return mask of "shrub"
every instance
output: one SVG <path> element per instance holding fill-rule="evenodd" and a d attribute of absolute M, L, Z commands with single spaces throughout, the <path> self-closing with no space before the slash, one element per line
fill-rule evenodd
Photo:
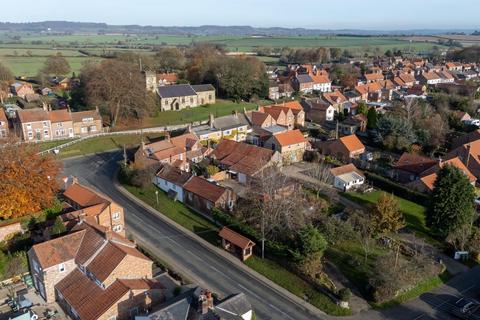
<path fill-rule="evenodd" d="M 350 289 L 348 288 L 342 288 L 339 292 L 339 297 L 341 300 L 342 301 L 347 302 L 351 299 L 352 293 Z"/>

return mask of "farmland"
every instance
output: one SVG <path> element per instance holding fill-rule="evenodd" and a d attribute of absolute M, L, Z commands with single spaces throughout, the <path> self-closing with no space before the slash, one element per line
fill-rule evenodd
<path fill-rule="evenodd" d="M 0 61 L 12 69 L 15 75 L 22 76 L 32 76 L 36 75 L 47 57 L 59 53 L 66 57 L 70 63 L 73 72 L 78 72 L 84 62 L 92 56 L 98 56 L 118 52 L 133 51 L 145 54 L 152 54 L 155 46 L 166 45 L 170 46 L 187 45 L 200 42 L 210 42 L 224 46 L 227 50 L 235 52 L 255 52 L 257 48 L 264 47 L 279 48 L 288 47 L 297 48 L 320 47 L 336 47 L 349 50 L 353 54 L 360 54 L 377 50 L 383 52 L 389 49 L 420 51 L 430 50 L 436 44 L 423 39 L 410 43 L 406 38 L 398 37 L 377 37 L 335 36 L 319 36 L 277 37 L 221 36 L 167 35 L 166 34 L 148 35 L 98 34 L 83 34 L 57 35 L 1 32 L 0 37 Z M 276 63 L 276 58 L 265 58 L 265 62 Z"/>

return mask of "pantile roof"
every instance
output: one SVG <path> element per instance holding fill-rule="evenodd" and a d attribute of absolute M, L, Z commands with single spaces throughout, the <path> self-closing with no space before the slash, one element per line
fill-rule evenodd
<path fill-rule="evenodd" d="M 88 207 L 100 204 L 106 203 L 110 203 L 112 201 L 105 197 L 101 196 L 96 192 L 87 187 L 80 184 L 74 182 L 67 188 L 63 194 L 65 197 L 76 203 L 82 207 Z"/>
<path fill-rule="evenodd" d="M 346 147 L 349 152 L 357 151 L 361 149 L 364 149 L 365 147 L 355 134 L 353 134 L 351 135 L 342 137 L 339 139 L 342 144 Z"/>
<path fill-rule="evenodd" d="M 246 249 L 255 245 L 255 243 L 246 237 L 232 230 L 227 227 L 223 227 L 219 233 L 219 236 L 224 239 L 234 244 L 234 245 L 243 249 Z"/>
<path fill-rule="evenodd" d="M 216 203 L 226 191 L 225 188 L 212 183 L 205 179 L 197 176 L 193 176 L 189 181 L 184 184 L 183 188 L 188 191 L 197 195 L 209 201 Z"/>
<path fill-rule="evenodd" d="M 308 142 L 306 138 L 303 135 L 300 130 L 296 129 L 294 130 L 288 131 L 277 134 L 273 136 L 276 141 L 282 146 L 286 146 L 295 144 L 304 143 Z"/>
<path fill-rule="evenodd" d="M 65 109 L 61 109 L 63 110 L 57 110 L 49 111 L 48 114 L 49 114 L 50 120 L 52 123 L 63 122 L 72 121 L 71 114 Z"/>

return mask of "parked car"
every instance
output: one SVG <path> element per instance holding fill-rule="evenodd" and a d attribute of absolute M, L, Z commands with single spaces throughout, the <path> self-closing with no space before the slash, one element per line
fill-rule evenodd
<path fill-rule="evenodd" d="M 366 161 L 373 161 L 373 153 L 371 152 L 367 152 L 367 151 L 365 152 L 360 155 L 360 159 Z"/>
<path fill-rule="evenodd" d="M 454 316 L 460 319 L 465 319 L 480 320 L 480 303 L 476 300 L 465 298 L 461 298 L 455 302 L 455 305 L 451 308 L 449 312 Z"/>

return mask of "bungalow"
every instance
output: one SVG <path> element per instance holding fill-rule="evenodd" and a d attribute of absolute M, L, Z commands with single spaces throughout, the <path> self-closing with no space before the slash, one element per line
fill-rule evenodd
<path fill-rule="evenodd" d="M 352 134 L 333 141 L 329 141 L 322 143 L 321 150 L 323 154 L 332 156 L 344 162 L 351 162 L 351 159 L 359 157 L 363 153 L 365 152 L 365 147 L 356 135 Z"/>
<path fill-rule="evenodd" d="M 303 155 L 309 145 L 308 141 L 303 135 L 300 130 L 296 129 L 296 130 L 289 131 L 273 135 L 265 143 L 265 148 L 270 148 L 280 153 L 282 157 L 283 163 L 289 163 L 298 162 L 303 160 Z"/>
<path fill-rule="evenodd" d="M 211 213 L 213 208 L 217 208 L 228 211 L 232 210 L 236 201 L 236 194 L 230 189 L 218 185 L 198 176 L 193 176 L 183 185 L 184 195 L 184 203 L 189 206 L 198 211 L 207 214 Z"/>
<path fill-rule="evenodd" d="M 165 192 L 170 197 L 175 200 L 184 203 L 184 198 L 183 185 L 191 178 L 192 174 L 181 170 L 172 166 L 165 164 L 156 174 L 154 180 L 154 184 Z"/>
<path fill-rule="evenodd" d="M 353 188 L 355 188 L 365 183 L 365 177 L 362 172 L 357 169 L 353 164 L 348 164 L 342 166 L 330 169 L 330 172 L 334 178 L 333 185 L 336 188 L 343 191 L 347 191 Z"/>
<path fill-rule="evenodd" d="M 285 113 L 288 113 L 288 109 L 293 113 L 294 119 L 294 126 L 304 126 L 305 122 L 305 113 L 303 109 L 302 104 L 298 101 L 290 101 L 288 102 L 284 102 L 280 104 L 272 105 L 269 107 L 282 109 Z"/>
<path fill-rule="evenodd" d="M 270 115 L 277 125 L 285 126 L 286 128 L 290 130 L 294 128 L 295 124 L 295 118 L 293 113 L 291 109 L 287 108 L 284 108 L 276 106 L 270 106 L 268 107 L 261 107 L 260 106 L 259 111 L 267 114 Z"/>
<path fill-rule="evenodd" d="M 413 75 L 409 73 L 397 73 L 397 74 L 393 79 L 393 83 L 398 86 L 402 88 L 407 88 L 411 87 L 417 83 L 417 81 Z"/>
<path fill-rule="evenodd" d="M 253 253 L 253 248 L 256 244 L 254 242 L 238 233 L 232 230 L 227 227 L 223 227 L 219 232 L 219 236 L 222 240 L 222 247 L 226 250 L 232 253 L 237 256 L 243 261 L 247 260 Z"/>
<path fill-rule="evenodd" d="M 425 171 L 421 174 L 419 179 L 412 182 L 407 185 L 419 192 L 430 192 L 433 190 L 435 181 L 436 181 L 438 171 L 446 165 L 451 165 L 456 167 L 466 175 L 472 185 L 475 185 L 476 178 L 463 163 L 457 156 L 453 158 L 445 161 L 440 161 L 435 165 Z"/>

